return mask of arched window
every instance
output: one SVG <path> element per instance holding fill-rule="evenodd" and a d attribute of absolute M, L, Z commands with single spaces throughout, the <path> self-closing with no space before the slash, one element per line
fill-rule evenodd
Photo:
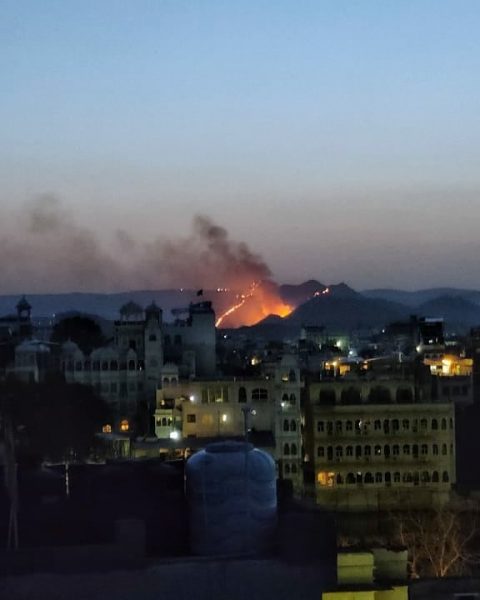
<path fill-rule="evenodd" d="M 389 433 L 390 429 L 390 423 L 389 419 L 384 419 L 383 426 L 384 433 Z"/>
<path fill-rule="evenodd" d="M 252 390 L 252 400 L 255 401 L 264 401 L 268 400 L 268 390 L 264 388 L 256 388 Z"/>
<path fill-rule="evenodd" d="M 426 430 L 428 427 L 428 423 L 427 419 L 423 418 L 420 421 L 420 426 L 422 430 Z"/>
<path fill-rule="evenodd" d="M 399 429 L 399 420 L 397 419 L 393 419 L 392 422 L 392 430 L 394 431 L 398 431 Z"/>
<path fill-rule="evenodd" d="M 377 419 L 377 420 L 374 421 L 374 428 L 376 431 L 381 430 L 381 421 Z"/>
<path fill-rule="evenodd" d="M 447 420 L 446 418 L 442 418 L 441 421 L 441 429 L 443 430 L 447 430 Z"/>
<path fill-rule="evenodd" d="M 89 371 L 91 368 L 91 362 L 90 360 L 86 360 L 84 364 L 84 370 L 85 370 Z"/>
<path fill-rule="evenodd" d="M 288 404 L 289 400 L 289 398 L 288 394 L 284 393 L 282 397 L 282 403 Z"/>
<path fill-rule="evenodd" d="M 390 391 L 387 387 L 381 386 L 376 386 L 370 389 L 368 400 L 372 404 L 387 404 L 391 402 L 391 396 Z"/>
<path fill-rule="evenodd" d="M 387 443 L 385 446 L 384 444 L 384 455 L 386 458 L 390 457 L 390 447 Z"/>
<path fill-rule="evenodd" d="M 296 382 L 297 379 L 296 374 L 294 369 L 292 369 L 289 371 L 289 375 L 288 378 L 289 382 Z"/>
<path fill-rule="evenodd" d="M 443 471 L 442 477 L 442 481 L 445 483 L 448 483 L 449 481 L 449 475 L 447 471 Z"/>
<path fill-rule="evenodd" d="M 432 476 L 432 482 L 434 483 L 438 483 L 439 481 L 439 473 L 437 471 L 433 471 Z"/>
<path fill-rule="evenodd" d="M 331 421 L 327 421 L 327 433 L 328 435 L 332 435 L 333 433 L 333 422 Z"/>
<path fill-rule="evenodd" d="M 100 369 L 100 362 L 98 361 L 94 361 L 93 364 L 93 370 L 95 371 L 99 371 Z"/>
<path fill-rule="evenodd" d="M 448 451 L 447 453 L 447 444 L 442 444 L 442 455 L 447 455 Z"/>
<path fill-rule="evenodd" d="M 352 457 L 353 455 L 353 447 L 351 446 L 347 446 L 346 449 L 346 456 L 348 456 Z"/>
<path fill-rule="evenodd" d="M 428 445 L 426 444 L 422 444 L 421 447 L 421 454 L 423 455 L 427 455 L 428 453 Z"/>
<path fill-rule="evenodd" d="M 399 404 L 409 404 L 413 403 L 413 397 L 412 390 L 409 388 L 398 388 L 396 394 L 396 402 Z"/>
<path fill-rule="evenodd" d="M 295 405 L 296 403 L 296 397 L 294 393 L 291 393 L 290 396 L 289 400 L 291 405 Z"/>
<path fill-rule="evenodd" d="M 337 433 L 341 433 L 342 431 L 342 421 L 338 420 L 335 423 L 335 428 Z"/>
<path fill-rule="evenodd" d="M 246 388 L 242 386 L 242 387 L 239 388 L 238 393 L 238 402 L 241 403 L 246 403 L 247 401 L 247 395 Z"/>
<path fill-rule="evenodd" d="M 131 371 L 135 370 L 136 367 L 135 362 L 134 360 L 130 360 L 128 363 L 128 369 Z"/>
<path fill-rule="evenodd" d="M 351 420 L 347 420 L 346 423 L 346 431 L 352 431 L 353 429 L 353 422 Z"/>
<path fill-rule="evenodd" d="M 399 445 L 395 444 L 392 448 L 392 452 L 393 456 L 398 456 L 400 453 L 400 449 Z"/>
<path fill-rule="evenodd" d="M 379 456 L 380 455 L 382 454 L 382 449 L 380 445 L 376 445 L 374 449 L 375 455 Z"/>
<path fill-rule="evenodd" d="M 336 446 L 335 453 L 337 458 L 341 458 L 343 455 L 343 450 L 342 446 Z"/>
<path fill-rule="evenodd" d="M 110 363 L 110 370 L 113 371 L 117 371 L 118 369 L 118 362 L 116 360 L 112 360 Z"/>
<path fill-rule="evenodd" d="M 450 418 L 449 421 L 450 429 L 453 429 L 453 418 Z"/>
<path fill-rule="evenodd" d="M 434 430 L 438 430 L 438 422 L 436 418 L 433 418 L 431 422 L 431 429 Z"/>
<path fill-rule="evenodd" d="M 329 461 L 333 460 L 333 448 L 332 446 L 328 446 L 327 449 L 327 458 Z"/>
<path fill-rule="evenodd" d="M 409 430 L 409 426 L 410 424 L 408 419 L 403 419 L 402 422 L 402 428 L 405 430 Z"/>
<path fill-rule="evenodd" d="M 422 472 L 421 481 L 424 483 L 429 483 L 430 481 L 430 475 L 428 471 L 424 471 Z"/>
<path fill-rule="evenodd" d="M 341 391 L 341 404 L 352 405 L 361 404 L 362 402 L 361 395 L 360 391 L 356 388 L 351 386 Z"/>
<path fill-rule="evenodd" d="M 391 483 L 391 473 L 387 471 L 384 476 L 385 483 L 386 485 L 390 485 Z"/>
<path fill-rule="evenodd" d="M 290 447 L 288 443 L 285 443 L 284 446 L 283 451 L 284 455 L 290 455 Z"/>
<path fill-rule="evenodd" d="M 414 458 L 418 458 L 419 449 L 417 444 L 414 444 L 412 447 L 412 454 Z"/>
<path fill-rule="evenodd" d="M 354 484 L 356 483 L 356 479 L 354 474 L 352 473 L 348 473 L 346 479 L 346 483 L 349 484 Z"/>
<path fill-rule="evenodd" d="M 284 466 L 285 475 L 286 474 L 290 474 L 290 466 L 287 462 Z"/>
<path fill-rule="evenodd" d="M 368 472 L 366 474 L 365 472 L 364 483 L 367 484 L 372 484 L 374 483 L 374 479 L 372 473 Z"/>
<path fill-rule="evenodd" d="M 317 432 L 322 433 L 324 432 L 324 422 L 322 421 L 317 421 Z"/>
<path fill-rule="evenodd" d="M 297 472 L 297 467 L 295 463 L 293 465 L 292 463 L 291 470 L 292 474 L 296 474 Z"/>
<path fill-rule="evenodd" d="M 331 389 L 322 389 L 319 393 L 319 403 L 323 405 L 330 405 L 335 404 L 336 398 L 335 391 Z"/>
<path fill-rule="evenodd" d="M 167 426 L 167 419 L 168 418 L 164 417 L 161 420 L 161 425 L 163 426 Z"/>
<path fill-rule="evenodd" d="M 394 483 L 400 483 L 401 479 L 400 474 L 399 472 L 394 472 L 394 477 L 393 475 Z"/>
<path fill-rule="evenodd" d="M 291 455 L 295 456 L 296 454 L 297 456 L 297 447 L 295 443 L 292 443 L 291 446 Z"/>
<path fill-rule="evenodd" d="M 342 485 L 344 482 L 342 475 L 339 472 L 336 476 L 336 484 L 338 485 Z"/>
<path fill-rule="evenodd" d="M 440 453 L 439 452 L 438 444 L 433 444 L 432 447 L 432 454 L 436 456 Z"/>
<path fill-rule="evenodd" d="M 355 456 L 356 458 L 360 458 L 362 455 L 362 447 L 361 445 L 357 445 L 355 448 Z"/>
<path fill-rule="evenodd" d="M 414 480 L 413 479 L 411 472 L 405 472 L 403 475 L 403 482 L 406 483 L 410 483 Z"/>
<path fill-rule="evenodd" d="M 383 479 L 382 473 L 380 472 L 376 472 L 375 477 L 375 482 L 378 483 L 382 483 Z"/>
<path fill-rule="evenodd" d="M 296 426 L 296 422 L 295 420 L 291 420 L 290 423 L 290 431 L 295 432 L 297 428 Z"/>
<path fill-rule="evenodd" d="M 366 445 L 364 448 L 364 456 L 371 456 L 371 447 L 370 445 Z"/>
<path fill-rule="evenodd" d="M 107 361 L 103 361 L 101 367 L 102 371 L 106 371 L 108 370 L 109 366 Z"/>
<path fill-rule="evenodd" d="M 76 361 L 75 366 L 75 370 L 78 371 L 82 371 L 83 369 L 83 365 L 81 361 Z"/>
<path fill-rule="evenodd" d="M 283 430 L 284 432 L 288 432 L 289 430 L 289 421 L 286 419 L 284 419 L 283 424 Z"/>
<path fill-rule="evenodd" d="M 324 447 L 322 446 L 318 446 L 317 451 L 317 457 L 322 458 L 324 457 L 325 453 Z"/>
<path fill-rule="evenodd" d="M 404 444 L 403 447 L 403 454 L 405 455 L 409 455 L 410 453 L 410 446 L 408 444 Z"/>

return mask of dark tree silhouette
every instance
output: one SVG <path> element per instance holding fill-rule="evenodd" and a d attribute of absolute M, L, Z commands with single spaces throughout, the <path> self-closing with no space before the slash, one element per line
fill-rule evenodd
<path fill-rule="evenodd" d="M 89 354 L 94 348 L 98 348 L 105 344 L 105 338 L 99 325 L 92 318 L 80 315 L 63 318 L 54 327 L 51 336 L 50 341 L 56 343 L 63 343 L 70 340 L 76 343 L 84 353 Z"/>

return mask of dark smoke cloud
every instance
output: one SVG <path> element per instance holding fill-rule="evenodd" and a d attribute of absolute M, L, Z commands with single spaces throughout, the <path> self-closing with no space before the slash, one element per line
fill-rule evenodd
<path fill-rule="evenodd" d="M 247 287 L 253 281 L 270 277 L 270 270 L 260 256 L 252 252 L 246 244 L 231 240 L 227 231 L 205 216 L 194 216 L 191 234 L 187 237 L 171 239 L 159 238 L 147 242 L 135 240 L 126 230 L 119 230 L 109 242 L 102 240 L 90 230 L 77 222 L 75 215 L 68 211 L 55 196 L 45 195 L 34 200 L 17 216 L 18 226 L 13 230 L 0 224 L 0 251 L 2 259 L 2 272 L 0 280 L 0 293 L 96 291 L 101 292 L 176 287 L 205 288 L 228 287 L 237 289 Z"/>

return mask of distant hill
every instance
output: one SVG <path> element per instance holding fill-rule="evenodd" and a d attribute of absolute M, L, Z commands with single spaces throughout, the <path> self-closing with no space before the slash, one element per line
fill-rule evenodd
<path fill-rule="evenodd" d="M 325 290 L 327 286 L 315 280 L 310 280 L 298 285 L 287 284 L 279 285 L 279 294 L 284 302 L 291 305 L 296 306 L 305 302 L 314 296 L 315 292 L 321 292 Z"/>
<path fill-rule="evenodd" d="M 463 333 L 473 326 L 480 325 L 480 305 L 459 296 L 442 296 L 429 301 L 423 304 L 418 307 L 418 314 L 434 317 L 436 316 L 441 317 L 445 320 L 447 331 Z"/>
<path fill-rule="evenodd" d="M 365 290 L 360 293 L 365 296 L 370 298 L 381 299 L 397 302 L 413 307 L 418 307 L 423 304 L 441 297 L 458 297 L 480 304 L 480 291 L 476 290 L 443 287 L 441 288 L 433 288 L 415 291 L 409 291 L 394 289 L 375 289 Z"/>

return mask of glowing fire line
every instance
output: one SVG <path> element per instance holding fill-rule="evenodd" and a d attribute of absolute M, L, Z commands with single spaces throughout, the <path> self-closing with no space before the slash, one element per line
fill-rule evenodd
<path fill-rule="evenodd" d="M 240 302 L 232 306 L 224 312 L 221 316 L 217 318 L 215 325 L 216 327 L 220 326 L 224 319 L 233 313 L 244 305 L 248 298 L 252 297 L 255 291 L 259 287 L 260 282 L 253 282 L 248 292 L 247 292 L 239 297 L 241 298 Z"/>

